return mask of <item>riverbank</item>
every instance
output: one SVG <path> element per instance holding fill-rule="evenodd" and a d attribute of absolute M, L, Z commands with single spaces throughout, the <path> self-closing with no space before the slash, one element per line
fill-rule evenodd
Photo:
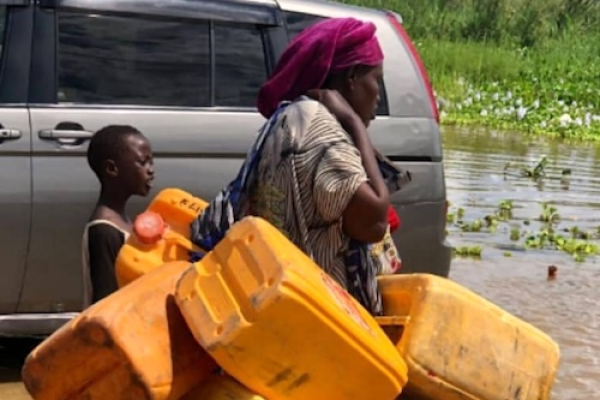
<path fill-rule="evenodd" d="M 569 43 L 561 41 L 546 44 L 537 48 L 516 50 L 495 45 L 471 42 L 456 43 L 430 40 L 417 42 L 438 97 L 443 123 L 449 125 L 481 125 L 504 130 L 515 130 L 532 134 L 595 141 L 600 141 L 600 56 L 590 43 Z"/>
<path fill-rule="evenodd" d="M 342 2 L 370 7 L 390 9 L 401 14 L 406 28 L 415 43 L 426 66 L 440 105 L 442 123 L 446 125 L 476 125 L 505 130 L 515 130 L 531 134 L 600 142 L 600 2 L 592 0 L 481 0 L 474 2 L 463 0 L 346 0 Z"/>

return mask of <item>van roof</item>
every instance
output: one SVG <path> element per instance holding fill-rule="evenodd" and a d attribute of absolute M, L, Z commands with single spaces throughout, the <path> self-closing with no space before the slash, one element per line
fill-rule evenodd
<path fill-rule="evenodd" d="M 301 12 L 309 14 L 337 14 L 341 11 L 348 10 L 350 14 L 355 16 L 360 15 L 372 17 L 380 17 L 383 10 L 376 9 L 352 5 L 326 0 L 277 0 L 277 2 L 282 9 L 288 11 Z M 252 2 L 256 0 L 248 0 Z"/>
<path fill-rule="evenodd" d="M 243 22 L 270 25 L 280 25 L 281 21 L 276 11 L 278 7 L 276 0 L 147 0 L 130 0 L 126 1 L 118 0 L 38 0 L 43 7 L 59 7 L 69 9 L 77 9 L 102 12 L 131 13 L 182 18 L 195 18 L 220 20 L 225 21 L 239 21 Z"/>
<path fill-rule="evenodd" d="M 282 23 L 274 10 L 280 8 L 286 11 L 301 12 L 308 14 L 317 14 L 343 16 L 349 14 L 356 16 L 362 15 L 367 18 L 374 18 L 381 17 L 381 10 L 373 9 L 325 0 L 160 0 L 130 0 L 126 1 L 118 0 L 38 0 L 43 7 L 59 7 L 100 11 L 162 15 L 186 18 L 207 18 L 228 21 L 239 21 L 271 25 L 278 25 Z"/>

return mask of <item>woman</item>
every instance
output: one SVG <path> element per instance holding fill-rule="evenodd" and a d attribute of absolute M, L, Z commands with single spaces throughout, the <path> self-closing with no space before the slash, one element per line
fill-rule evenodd
<path fill-rule="evenodd" d="M 364 306 L 374 314 L 380 314 L 382 308 L 375 278 L 377 269 L 368 253 L 368 244 L 381 241 L 388 228 L 389 188 L 399 189 L 399 172 L 375 153 L 366 129 L 375 114 L 379 99 L 379 82 L 383 74 L 383 54 L 375 35 L 375 25 L 350 18 L 325 20 L 306 29 L 289 44 L 269 81 L 261 88 L 257 103 L 259 111 L 269 120 L 263 127 L 238 176 L 213 202 L 192 226 L 192 240 L 204 249 L 211 249 L 224 235 L 231 224 L 247 215 L 260 216 L 273 224 L 345 288 Z"/>

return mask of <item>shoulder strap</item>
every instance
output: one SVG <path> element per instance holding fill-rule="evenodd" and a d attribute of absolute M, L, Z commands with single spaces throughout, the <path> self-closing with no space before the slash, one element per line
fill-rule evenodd
<path fill-rule="evenodd" d="M 293 186 L 293 195 L 294 199 L 293 203 L 294 207 L 294 217 L 300 230 L 300 234 L 303 246 L 308 256 L 314 260 L 313 254 L 314 254 L 308 240 L 308 229 L 307 218 L 304 212 L 304 208 L 301 201 L 299 180 L 298 177 L 296 163 L 296 155 L 294 151 L 290 158 L 292 168 Z M 291 147 L 295 150 L 297 143 L 297 138 L 294 133 L 294 130 L 289 130 L 290 134 Z"/>
<path fill-rule="evenodd" d="M 112 227 L 116 229 L 124 235 L 124 239 L 127 240 L 130 234 L 126 231 L 113 222 L 108 220 L 102 219 L 99 219 L 88 222 L 85 227 L 85 232 L 86 234 L 90 227 L 101 225 L 107 225 Z"/>

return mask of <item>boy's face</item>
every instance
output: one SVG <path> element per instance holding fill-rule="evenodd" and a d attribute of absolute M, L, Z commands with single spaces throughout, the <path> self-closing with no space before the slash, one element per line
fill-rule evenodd
<path fill-rule="evenodd" d="M 136 135 L 129 135 L 125 140 L 125 146 L 119 158 L 115 163 L 117 168 L 118 173 L 117 178 L 122 188 L 127 191 L 132 195 L 146 196 L 151 190 L 154 177 L 154 171 L 152 150 L 149 141 L 142 135 L 134 134 Z"/>

